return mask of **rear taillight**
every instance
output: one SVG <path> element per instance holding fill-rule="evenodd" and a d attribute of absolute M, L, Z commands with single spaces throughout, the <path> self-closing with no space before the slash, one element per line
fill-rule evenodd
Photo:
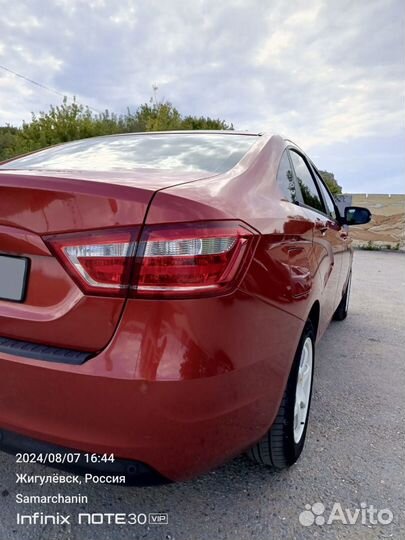
<path fill-rule="evenodd" d="M 132 297 L 155 298 L 161 297 L 182 298 L 218 295 L 227 293 L 236 287 L 243 276 L 252 257 L 255 243 L 255 235 L 247 226 L 238 222 L 218 222 L 196 223 L 151 226 L 145 226 L 139 239 L 140 229 L 114 229 L 67 235 L 59 235 L 45 238 L 46 243 L 85 294 L 126 297 L 130 288 Z"/>
<path fill-rule="evenodd" d="M 204 223 L 180 224 L 160 226 L 149 226 L 144 228 L 137 251 L 136 261 L 137 261 L 132 288 L 134 296 L 147 297 L 192 297 L 224 294 L 234 288 L 243 274 L 250 259 L 249 254 L 253 245 L 254 235 L 246 226 L 236 222 L 208 222 Z"/>
<path fill-rule="evenodd" d="M 105 231 L 97 231 L 68 235 L 61 235 L 44 238 L 47 244 L 82 290 L 88 294 L 123 296 L 127 295 L 137 242 L 139 229 L 114 229 Z"/>

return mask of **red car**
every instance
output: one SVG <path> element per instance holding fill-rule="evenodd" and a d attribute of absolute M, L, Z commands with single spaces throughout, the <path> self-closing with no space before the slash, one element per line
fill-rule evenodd
<path fill-rule="evenodd" d="M 5 162 L 0 167 L 0 443 L 3 450 L 42 456 L 41 461 L 64 467 L 74 462 L 77 467 L 125 474 L 128 481 L 144 481 L 152 470 L 159 479 L 182 480 L 207 471 L 246 450 L 255 461 L 279 470 L 296 462 L 304 446 L 311 396 L 315 345 L 332 319 L 345 319 L 349 300 L 352 252 L 346 225 L 364 223 L 370 219 L 369 210 L 350 206 L 342 217 L 314 164 L 295 144 L 278 136 L 232 132 L 174 132 L 106 136 L 66 143 Z"/>

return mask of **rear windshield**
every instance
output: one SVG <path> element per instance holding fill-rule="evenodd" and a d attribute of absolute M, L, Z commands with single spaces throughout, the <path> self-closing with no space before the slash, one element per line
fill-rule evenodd
<path fill-rule="evenodd" d="M 81 170 L 110 171 L 143 168 L 191 171 L 205 171 L 219 173 L 225 172 L 234 166 L 257 140 L 258 135 L 222 134 L 155 134 L 141 135 L 123 135 L 91 138 L 68 143 L 40 151 L 34 154 L 19 158 L 0 166 L 0 169 Z"/>

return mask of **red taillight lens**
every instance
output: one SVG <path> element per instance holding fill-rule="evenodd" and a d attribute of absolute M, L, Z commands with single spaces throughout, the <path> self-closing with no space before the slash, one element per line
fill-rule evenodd
<path fill-rule="evenodd" d="M 144 227 L 136 255 L 137 264 L 132 288 L 134 296 L 149 297 L 191 297 L 228 293 L 237 283 L 243 274 L 250 259 L 248 255 L 253 247 L 254 234 L 245 226 L 237 222 L 210 222 Z"/>
<path fill-rule="evenodd" d="M 126 296 L 129 284 L 139 232 L 139 228 L 134 229 L 114 229 L 106 231 L 97 231 L 68 235 L 61 235 L 45 238 L 45 241 L 75 281 L 85 293 L 101 295 Z"/>
<path fill-rule="evenodd" d="M 116 229 L 46 237 L 44 240 L 75 281 L 86 294 L 126 297 L 131 287 L 131 295 L 137 297 L 155 298 L 162 297 L 181 298 L 207 296 L 227 293 L 235 287 L 243 276 L 252 257 L 255 244 L 255 235 L 247 226 L 238 222 L 219 222 L 195 223 L 144 227 L 140 240 L 139 238 L 140 228 Z"/>

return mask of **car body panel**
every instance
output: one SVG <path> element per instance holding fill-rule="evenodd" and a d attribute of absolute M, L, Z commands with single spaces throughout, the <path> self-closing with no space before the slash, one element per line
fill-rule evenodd
<path fill-rule="evenodd" d="M 123 224 L 133 226 L 142 224 L 149 204 L 156 190 L 184 181 L 199 179 L 208 173 L 166 173 L 157 175 L 154 170 L 147 174 L 143 171 L 115 173 L 64 172 L 44 171 L 39 172 L 6 170 L 0 172 L 0 253 L 28 257 L 30 261 L 29 283 L 26 301 L 20 304 L 0 300 L 0 331 L 2 336 L 63 347 L 94 351 L 102 349 L 111 338 L 119 320 L 125 301 L 118 298 L 97 298 L 84 295 L 44 244 L 43 237 L 51 234 L 108 228 Z M 82 332 L 83 327 L 87 327 L 87 332 Z"/>
<path fill-rule="evenodd" d="M 251 446 L 269 430 L 277 413 L 304 325 L 315 307 L 320 313 L 317 338 L 324 332 L 342 295 L 351 265 L 351 247 L 340 224 L 326 216 L 285 200 L 275 179 L 282 154 L 292 144 L 278 136 L 263 136 L 236 166 L 222 174 L 145 171 L 103 173 L 57 171 L 0 171 L 0 252 L 28 256 L 31 260 L 31 274 L 26 303 L 0 302 L 0 335 L 94 352 L 94 356 L 81 365 L 72 366 L 0 353 L 0 427 L 82 451 L 113 452 L 119 457 L 144 462 L 172 480 L 184 479 L 208 470 Z M 115 227 L 167 224 L 212 220 L 237 220 L 248 225 L 255 235 L 255 251 L 244 275 L 233 292 L 211 298 L 155 299 L 97 297 L 83 294 L 41 239 L 45 235 Z"/>
<path fill-rule="evenodd" d="M 113 451 L 118 457 L 143 461 L 170 479 L 180 480 L 208 470 L 247 448 L 252 441 L 262 436 L 272 421 L 282 394 L 288 372 L 285 368 L 286 354 L 290 359 L 301 330 L 301 321 L 282 311 L 270 310 L 260 298 L 239 292 L 227 297 L 167 302 L 163 309 L 159 301 L 129 300 L 116 334 L 106 349 L 81 366 L 69 366 L 19 358 L 0 353 L 0 375 L 3 406 L 0 410 L 0 425 L 7 429 L 83 451 L 104 452 Z M 251 354 L 251 342 L 255 343 L 255 355 Z M 269 346 L 272 351 L 269 362 Z"/>

